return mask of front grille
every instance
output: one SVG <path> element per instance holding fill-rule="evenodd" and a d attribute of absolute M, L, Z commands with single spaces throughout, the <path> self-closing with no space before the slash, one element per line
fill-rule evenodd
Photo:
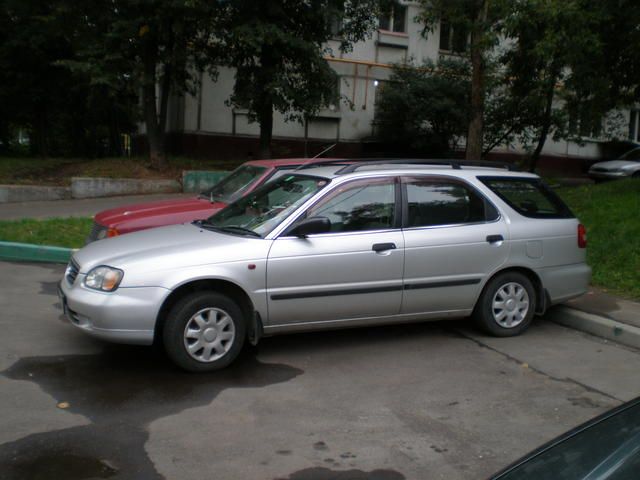
<path fill-rule="evenodd" d="M 94 221 L 92 228 L 86 240 L 86 243 L 91 243 L 91 242 L 105 238 L 107 229 L 107 227 L 100 224 Z"/>
<path fill-rule="evenodd" d="M 73 258 L 72 258 L 69 263 L 68 265 L 65 273 L 65 277 L 67 281 L 70 285 L 73 285 L 78 275 L 80 268 Z"/>
<path fill-rule="evenodd" d="M 599 167 L 594 167 L 593 166 L 592 171 L 597 172 L 603 172 L 605 173 L 609 171 L 605 168 Z"/>

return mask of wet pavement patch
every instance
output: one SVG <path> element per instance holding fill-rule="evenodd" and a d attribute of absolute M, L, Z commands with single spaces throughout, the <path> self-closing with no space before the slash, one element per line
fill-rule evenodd
<path fill-rule="evenodd" d="M 287 381 L 301 374 L 301 370 L 286 365 L 261 363 L 249 351 L 243 354 L 227 369 L 209 374 L 189 374 L 176 369 L 164 356 L 150 348 L 111 346 L 102 354 L 22 358 L 1 374 L 10 379 L 33 381 L 58 402 L 69 402 L 68 411 L 84 415 L 93 422 L 88 425 L 30 435 L 19 440 L 0 445 L 0 470 L 2 480 L 31 480 L 63 478 L 67 480 L 77 480 L 93 478 L 135 479 L 140 480 L 163 478 L 155 469 L 144 448 L 148 437 L 146 426 L 156 419 L 175 414 L 187 409 L 209 404 L 219 393 L 229 388 L 257 388 Z"/>
<path fill-rule="evenodd" d="M 39 293 L 40 294 L 53 296 L 57 296 L 59 281 L 51 281 L 49 282 L 40 282 L 40 285 L 41 289 Z"/>
<path fill-rule="evenodd" d="M 293 473 L 287 477 L 279 477 L 274 480 L 405 480 L 405 476 L 394 470 L 381 469 L 368 472 L 354 469 L 348 470 L 332 470 L 321 467 L 315 467 L 302 470 Z"/>

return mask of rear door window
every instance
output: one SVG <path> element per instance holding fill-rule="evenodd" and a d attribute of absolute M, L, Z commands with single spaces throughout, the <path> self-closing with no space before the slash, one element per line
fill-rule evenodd
<path fill-rule="evenodd" d="M 477 178 L 481 181 L 512 208 L 522 215 L 531 218 L 573 218 L 574 216 L 565 203 L 541 180 L 533 178 L 496 177 L 481 176 Z"/>
<path fill-rule="evenodd" d="M 446 225 L 454 225 L 486 222 L 496 220 L 499 215 L 494 206 L 480 194 L 465 184 L 452 180 L 443 180 L 430 178 L 406 177 L 402 180 L 406 192 L 407 202 L 407 209 L 405 225 L 407 228 Z"/>

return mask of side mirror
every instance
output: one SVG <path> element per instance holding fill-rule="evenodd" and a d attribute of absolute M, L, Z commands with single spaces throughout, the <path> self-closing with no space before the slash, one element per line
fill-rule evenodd
<path fill-rule="evenodd" d="M 294 226 L 287 234 L 303 238 L 309 235 L 325 233 L 330 232 L 331 228 L 331 223 L 329 219 L 325 217 L 318 216 L 309 218 L 303 220 Z"/>

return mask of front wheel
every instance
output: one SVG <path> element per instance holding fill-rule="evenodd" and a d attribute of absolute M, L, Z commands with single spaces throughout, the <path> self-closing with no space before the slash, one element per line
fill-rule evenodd
<path fill-rule="evenodd" d="M 531 282 L 525 275 L 517 272 L 506 272 L 496 276 L 486 285 L 477 304 L 473 314 L 474 319 L 481 328 L 494 336 L 505 337 L 518 335 L 527 329 L 531 323 L 534 315 L 536 303 L 535 291 Z"/>
<path fill-rule="evenodd" d="M 213 292 L 194 292 L 177 302 L 169 313 L 163 332 L 163 343 L 168 356 L 183 369 L 194 372 L 203 372 L 217 370 L 228 366 L 238 355 L 242 348 L 246 333 L 245 324 L 241 310 L 235 302 L 226 296 Z"/>

